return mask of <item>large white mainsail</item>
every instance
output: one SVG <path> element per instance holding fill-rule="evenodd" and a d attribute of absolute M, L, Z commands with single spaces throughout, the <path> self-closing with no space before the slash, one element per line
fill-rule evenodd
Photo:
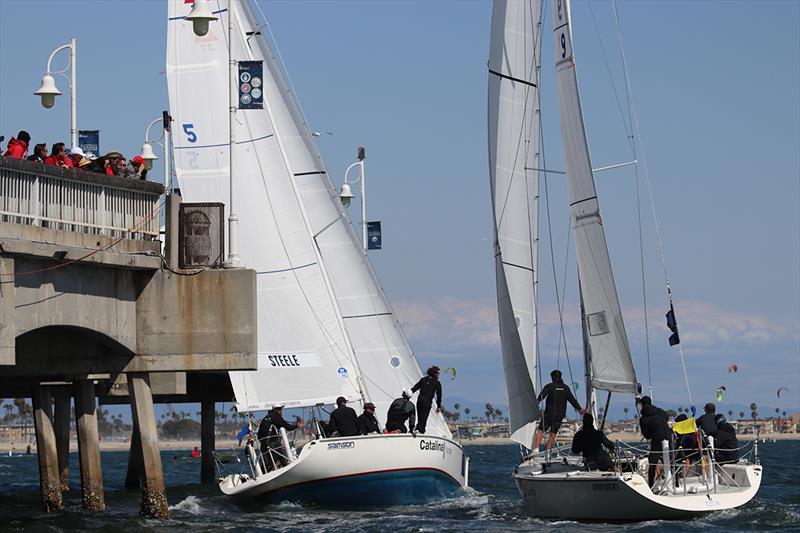
<path fill-rule="evenodd" d="M 238 401 L 247 410 L 264 408 L 277 400 L 294 406 L 333 402 L 336 396 L 362 396 L 376 404 L 376 414 L 383 423 L 390 402 L 418 380 L 422 373 L 333 187 L 294 98 L 247 2 L 234 1 L 233 55 L 236 59 L 264 60 L 263 91 L 266 109 L 238 111 L 235 118 L 237 140 L 234 169 L 237 175 L 240 251 L 244 264 L 259 271 L 258 320 L 259 356 L 289 350 L 319 354 L 320 367 L 269 368 L 253 372 L 230 373 Z M 227 60 L 226 33 L 228 0 L 212 0 L 211 7 L 221 19 L 211 24 L 208 36 L 194 37 L 189 23 L 182 20 L 192 5 L 171 0 L 167 59 L 171 109 L 176 122 L 176 172 L 187 201 L 227 200 Z M 446 436 L 451 435 L 441 415 L 430 417 L 429 433 Z M 186 132 L 187 122 L 195 134 L 194 143 Z M 244 400 L 255 392 L 261 401 Z M 200 141 L 201 130 L 209 140 Z"/>
<path fill-rule="evenodd" d="M 636 378 L 616 289 L 599 207 L 583 121 L 573 54 L 569 0 L 553 0 L 553 12 L 557 86 L 560 105 L 561 130 L 579 275 L 586 318 L 586 330 L 591 351 L 591 380 L 593 388 L 621 392 L 636 392 Z"/>
<path fill-rule="evenodd" d="M 511 438 L 527 447 L 531 447 L 539 412 L 535 390 L 535 375 L 537 347 L 538 189 L 539 132 L 538 74 L 540 63 L 541 33 L 541 0 L 510 1 L 496 0 L 493 7 L 489 70 L 489 155 L 495 236 L 495 261 L 498 308 L 503 364 L 508 395 Z"/>

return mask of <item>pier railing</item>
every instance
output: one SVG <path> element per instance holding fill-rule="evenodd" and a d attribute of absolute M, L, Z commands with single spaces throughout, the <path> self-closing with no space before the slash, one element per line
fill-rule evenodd
<path fill-rule="evenodd" d="M 153 240 L 158 238 L 160 229 L 159 200 L 163 190 L 163 185 L 142 180 L 116 177 L 40 164 L 23 160 L 0 157 L 0 221 L 67 231 L 143 240 Z"/>

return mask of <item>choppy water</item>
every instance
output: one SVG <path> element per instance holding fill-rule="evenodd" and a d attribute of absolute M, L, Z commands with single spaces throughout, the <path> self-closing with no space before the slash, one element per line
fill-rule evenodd
<path fill-rule="evenodd" d="M 744 507 L 689 521 L 671 522 L 655 521 L 621 525 L 539 520 L 526 515 L 510 473 L 519 458 L 516 446 L 466 446 L 470 458 L 472 490 L 461 498 L 424 505 L 365 511 L 310 508 L 286 504 L 244 509 L 233 504 L 218 492 L 215 486 L 199 486 L 199 462 L 173 460 L 174 450 L 162 454 L 172 519 L 167 521 L 147 520 L 139 517 L 139 491 L 122 491 L 127 459 L 127 452 L 103 452 L 102 459 L 108 511 L 90 515 L 81 510 L 77 454 L 71 454 L 72 483 L 64 511 L 49 515 L 41 513 L 38 489 L 38 467 L 35 457 L 0 457 L 0 531 L 83 531 L 94 529 L 137 531 L 217 531 L 226 529 L 252 531 L 494 531 L 676 531 L 800 531 L 800 441 L 783 441 L 761 445 L 762 463 L 765 469 L 762 486 L 756 498 Z"/>

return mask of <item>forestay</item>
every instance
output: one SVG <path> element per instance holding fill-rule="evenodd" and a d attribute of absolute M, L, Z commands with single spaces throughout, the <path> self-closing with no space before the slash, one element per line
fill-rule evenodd
<path fill-rule="evenodd" d="M 579 275 L 586 317 L 586 329 L 591 350 L 591 376 L 593 388 L 621 392 L 636 392 L 636 380 L 608 252 L 592 170 L 580 103 L 573 52 L 568 0 L 553 0 L 553 11 L 557 85 L 560 107 L 562 141 L 564 152 Z"/>
<path fill-rule="evenodd" d="M 538 170 L 539 152 L 538 73 L 541 43 L 541 0 L 509 1 L 499 0 L 494 2 L 489 63 L 489 154 L 493 211 L 495 230 L 495 262 L 498 308 L 503 364 L 508 395 L 511 438 L 529 448 L 532 444 L 539 413 L 535 390 L 535 375 L 537 346 Z"/>
<path fill-rule="evenodd" d="M 235 158 L 241 256 L 245 265 L 259 271 L 258 338 L 260 359 L 275 352 L 316 352 L 322 363 L 317 367 L 276 368 L 271 366 L 259 371 L 230 373 L 239 402 L 249 409 L 259 409 L 277 401 L 293 405 L 331 404 L 337 395 L 353 398 L 363 396 L 377 405 L 376 414 L 383 423 L 390 402 L 418 380 L 422 373 L 333 187 L 301 113 L 247 2 L 235 2 L 233 49 L 235 59 L 264 60 L 263 91 L 266 109 L 238 111 L 235 118 L 237 139 Z M 227 101 L 226 1 L 216 0 L 211 3 L 221 15 L 204 38 L 194 37 L 189 24 L 177 18 L 189 13 L 189 7 L 176 0 L 170 4 L 170 26 L 167 63 L 170 82 L 170 103 L 180 131 L 191 125 L 196 138 L 186 135 L 176 143 L 178 178 L 189 202 L 227 199 L 227 108 L 220 104 Z M 450 435 L 441 415 L 431 416 L 430 433 Z M 258 404 L 244 396 L 258 394 Z M 200 131 L 212 138 L 201 142 Z"/>

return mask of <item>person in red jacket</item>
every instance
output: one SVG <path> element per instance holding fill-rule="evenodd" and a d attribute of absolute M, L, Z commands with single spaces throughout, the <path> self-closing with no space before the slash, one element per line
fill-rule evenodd
<path fill-rule="evenodd" d="M 19 159 L 24 159 L 27 153 L 29 145 L 30 137 L 29 133 L 23 130 L 18 133 L 17 138 L 12 138 L 8 143 L 6 152 L 3 155 L 7 157 Z"/>
<path fill-rule="evenodd" d="M 65 145 L 64 143 L 55 143 L 52 148 L 52 154 L 45 159 L 45 164 L 48 165 L 60 166 L 66 168 L 73 168 L 74 166 L 72 160 L 68 157 L 67 157 Z"/>

